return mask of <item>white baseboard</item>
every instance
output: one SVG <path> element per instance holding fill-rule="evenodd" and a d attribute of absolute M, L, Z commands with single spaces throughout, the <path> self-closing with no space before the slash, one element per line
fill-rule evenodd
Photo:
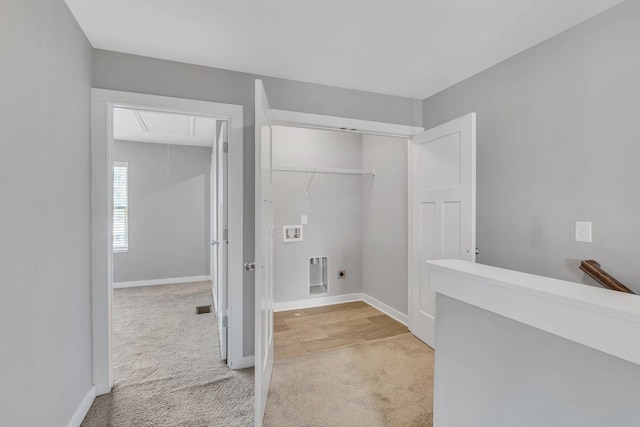
<path fill-rule="evenodd" d="M 356 293 L 352 294 L 312 298 L 303 300 L 274 303 L 274 312 L 293 310 L 317 307 L 357 301 L 363 301 L 404 325 L 408 325 L 408 316 L 378 300 L 364 293 Z"/>
<path fill-rule="evenodd" d="M 317 307 L 337 304 L 358 301 L 363 301 L 363 293 L 355 293 L 353 294 L 330 296 L 321 296 L 302 300 L 274 303 L 273 308 L 275 312 L 300 309 Z"/>
<path fill-rule="evenodd" d="M 84 419 L 96 397 L 96 387 L 93 385 L 89 391 L 83 399 L 81 403 L 75 412 L 68 425 L 68 427 L 79 427 Z"/>
<path fill-rule="evenodd" d="M 408 316 L 393 308 L 372 297 L 368 295 L 363 293 L 363 301 L 377 309 L 406 326 L 408 323 Z"/>
<path fill-rule="evenodd" d="M 204 276 L 195 276 L 189 277 L 171 278 L 163 279 L 145 280 L 139 281 L 117 282 L 113 282 L 113 288 L 126 288 L 144 286 L 152 286 L 159 285 L 176 284 L 196 282 L 205 281 L 212 281 L 211 276 L 206 275 Z"/>
<path fill-rule="evenodd" d="M 96 387 L 96 396 L 99 396 L 110 393 L 112 389 L 111 386 L 103 383 L 104 384 L 95 384 L 94 387 Z"/>

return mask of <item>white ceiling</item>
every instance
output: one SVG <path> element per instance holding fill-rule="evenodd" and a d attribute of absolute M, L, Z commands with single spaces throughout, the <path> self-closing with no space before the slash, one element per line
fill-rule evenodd
<path fill-rule="evenodd" d="M 414 98 L 423 99 L 489 67 L 577 24 L 623 1 L 615 0 L 226 0 L 65 0 L 93 46 L 97 48 L 289 79 Z"/>
<path fill-rule="evenodd" d="M 120 140 L 138 142 L 196 146 L 211 147 L 215 141 L 216 119 L 208 117 L 190 115 L 175 113 L 154 111 L 139 109 L 114 108 L 114 140 Z"/>

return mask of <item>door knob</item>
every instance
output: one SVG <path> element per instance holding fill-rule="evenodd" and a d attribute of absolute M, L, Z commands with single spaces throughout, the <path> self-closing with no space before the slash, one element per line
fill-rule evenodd
<path fill-rule="evenodd" d="M 253 271 L 255 268 L 255 262 L 246 262 L 244 265 L 244 269 L 247 271 Z"/>
<path fill-rule="evenodd" d="M 215 240 L 211 241 L 211 244 L 212 246 L 220 244 L 219 243 L 219 242 L 218 240 Z"/>

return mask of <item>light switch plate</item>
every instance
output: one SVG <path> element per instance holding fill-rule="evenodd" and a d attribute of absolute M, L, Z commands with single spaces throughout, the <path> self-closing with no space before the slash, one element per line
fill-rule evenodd
<path fill-rule="evenodd" d="M 307 215 L 302 215 L 301 218 L 301 223 L 302 225 L 306 225 L 307 223 Z"/>
<path fill-rule="evenodd" d="M 592 223 L 588 222 L 576 221 L 575 224 L 575 240 L 578 242 L 583 242 L 592 243 Z"/>

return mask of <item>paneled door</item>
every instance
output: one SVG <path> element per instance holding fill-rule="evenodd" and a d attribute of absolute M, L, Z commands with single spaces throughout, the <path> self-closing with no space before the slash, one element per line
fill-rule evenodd
<path fill-rule="evenodd" d="M 476 160 L 476 113 L 471 113 L 416 135 L 409 142 L 409 201 L 410 243 L 409 328 L 413 334 L 435 349 L 435 293 L 430 289 L 428 260 L 453 258 L 475 261 Z"/>
<path fill-rule="evenodd" d="M 255 358 L 255 426 L 260 427 L 262 424 L 273 365 L 273 228 L 272 163 L 272 151 L 271 128 L 267 114 L 269 107 L 265 91 L 261 80 L 256 80 L 255 93 L 255 158 L 255 264 L 244 265 L 247 270 L 255 269 L 255 295 L 256 313 L 255 325 L 256 331 Z"/>

